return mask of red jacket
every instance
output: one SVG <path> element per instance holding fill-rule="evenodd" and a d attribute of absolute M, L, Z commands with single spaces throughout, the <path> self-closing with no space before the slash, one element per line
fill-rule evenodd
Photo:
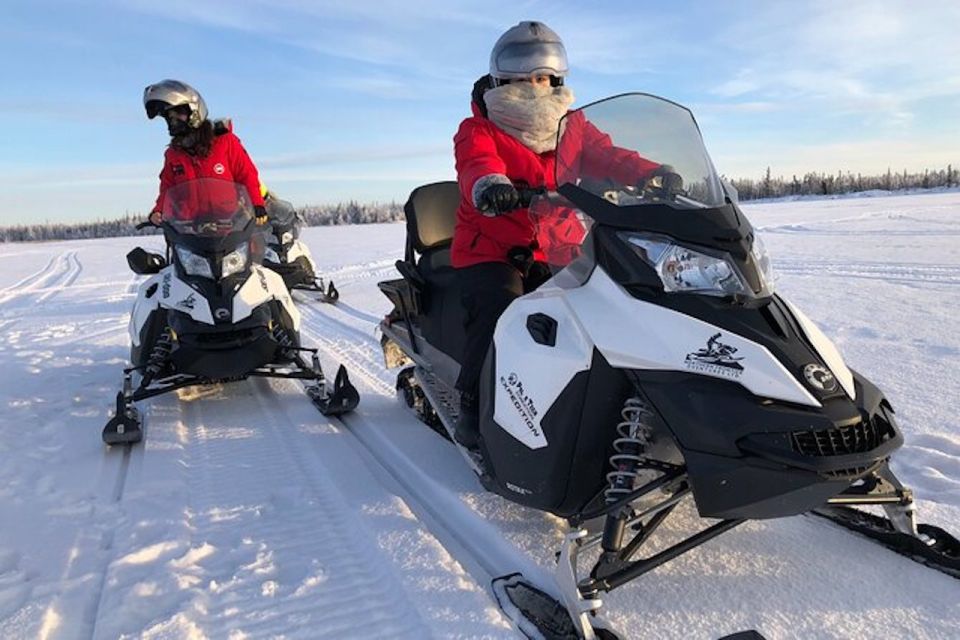
<path fill-rule="evenodd" d="M 258 171 L 237 136 L 233 134 L 228 124 L 228 130 L 215 136 L 208 157 L 198 157 L 187 153 L 181 149 L 171 146 L 166 149 L 163 168 L 160 174 L 160 191 L 154 209 L 158 211 L 163 211 L 165 192 L 174 185 L 201 178 L 213 178 L 241 184 L 247 187 L 253 206 L 264 206 L 264 201 L 260 193 L 260 184 Z"/>
<path fill-rule="evenodd" d="M 460 268 L 486 262 L 508 262 L 507 253 L 513 247 L 534 247 L 536 259 L 550 261 L 554 255 L 567 253 L 571 244 L 579 244 L 583 236 L 583 229 L 572 215 L 559 215 L 555 218 L 559 227 L 545 230 L 542 226 L 536 238 L 528 209 L 523 208 L 495 217 L 484 216 L 474 206 L 472 194 L 474 185 L 480 178 L 492 174 L 503 174 L 513 182 L 553 190 L 557 187 L 555 174 L 556 151 L 537 154 L 483 116 L 475 102 L 472 106 L 474 116 L 463 121 L 454 139 L 456 164 L 461 197 L 451 250 L 451 262 L 454 267 Z M 561 173 L 585 171 L 588 175 L 591 163 L 608 177 L 632 184 L 651 173 L 660 164 L 644 159 L 635 152 L 615 147 L 609 136 L 588 122 L 581 112 L 575 112 L 567 120 L 561 152 L 574 156 L 561 158 Z M 548 244 L 555 241 L 564 246 L 552 247 Z M 623 175 L 609 175 L 612 168 Z"/>

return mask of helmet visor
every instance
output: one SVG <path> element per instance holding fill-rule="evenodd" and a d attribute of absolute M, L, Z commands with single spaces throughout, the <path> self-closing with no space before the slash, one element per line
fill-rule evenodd
<path fill-rule="evenodd" d="M 534 42 L 530 43 L 513 43 L 504 47 L 496 56 L 492 75 L 503 78 L 522 78 L 537 73 L 561 77 L 566 75 L 568 71 L 567 57 L 563 45 L 559 42 Z"/>
<path fill-rule="evenodd" d="M 145 103 L 145 108 L 148 119 L 153 119 L 159 115 L 163 115 L 165 111 L 172 106 L 170 103 L 160 100 L 150 100 Z"/>

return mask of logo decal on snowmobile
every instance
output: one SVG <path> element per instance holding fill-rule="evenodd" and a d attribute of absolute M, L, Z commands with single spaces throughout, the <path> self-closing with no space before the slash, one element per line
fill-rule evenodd
<path fill-rule="evenodd" d="M 537 424 L 537 420 L 538 412 L 532 399 L 525 392 L 523 385 L 518 376 L 515 372 L 511 372 L 507 377 L 500 376 L 500 383 L 506 392 L 512 404 L 531 433 L 538 438 L 543 436 Z"/>
<path fill-rule="evenodd" d="M 226 320 L 230 318 L 230 311 L 227 309 L 222 307 L 217 309 L 214 313 L 215 317 L 220 320 Z"/>
<path fill-rule="evenodd" d="M 188 297 L 177 302 L 175 306 L 182 307 L 189 310 L 193 310 L 196 302 L 195 294 L 191 293 Z"/>
<path fill-rule="evenodd" d="M 739 378 L 742 374 L 744 368 L 739 362 L 745 358 L 741 356 L 735 356 L 737 348 L 720 342 L 721 333 L 718 332 L 709 338 L 705 347 L 687 354 L 685 364 L 688 369 L 698 372 L 735 378 Z"/>
<path fill-rule="evenodd" d="M 168 272 L 164 274 L 162 281 L 162 298 L 166 299 L 170 297 L 171 280 L 171 274 L 172 273 Z"/>
<path fill-rule="evenodd" d="M 838 385 L 837 380 L 829 370 L 818 364 L 812 363 L 805 366 L 803 372 L 806 381 L 814 388 L 823 392 L 832 392 L 836 390 Z"/>
<path fill-rule="evenodd" d="M 261 268 L 257 272 L 262 289 L 266 292 L 269 293 L 270 290 L 265 274 Z"/>

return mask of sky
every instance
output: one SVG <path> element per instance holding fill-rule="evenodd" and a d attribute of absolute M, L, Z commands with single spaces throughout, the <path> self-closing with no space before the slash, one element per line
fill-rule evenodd
<path fill-rule="evenodd" d="M 186 81 L 202 93 L 213 117 L 229 117 L 269 188 L 298 205 L 348 201 L 403 201 L 415 185 L 454 177 L 452 137 L 468 110 L 472 81 L 487 72 L 490 48 L 502 32 L 522 19 L 544 21 L 563 37 L 572 69 L 567 81 L 581 105 L 620 92 L 641 91 L 660 95 L 692 108 L 718 171 L 730 177 L 760 177 L 769 165 L 774 175 L 845 171 L 869 173 L 960 166 L 960 2 L 954 0 L 813 2 L 616 0 L 604 2 L 283 0 L 108 0 L 92 1 L 6 0 L 0 30 L 0 225 L 105 219 L 149 211 L 156 196 L 162 153 L 169 139 L 163 121 L 146 119 L 142 105 L 143 87 L 168 77 Z"/>

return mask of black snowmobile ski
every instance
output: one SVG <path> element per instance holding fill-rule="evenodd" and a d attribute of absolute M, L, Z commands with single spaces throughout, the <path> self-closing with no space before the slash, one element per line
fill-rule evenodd
<path fill-rule="evenodd" d="M 948 532 L 937 526 L 921 523 L 917 525 L 918 537 L 897 530 L 890 519 L 849 507 L 841 506 L 830 506 L 812 511 L 817 515 L 868 538 L 899 554 L 951 576 L 960 579 L 960 541 Z"/>
<path fill-rule="evenodd" d="M 577 627 L 563 603 L 525 580 L 522 574 L 515 573 L 495 578 L 490 585 L 501 609 L 514 623 L 522 634 L 531 640 L 545 638 L 552 640 L 578 640 L 586 636 L 578 632 Z M 619 636 L 610 629 L 591 626 L 588 632 L 592 631 L 593 637 L 599 640 L 619 640 Z"/>
<path fill-rule="evenodd" d="M 318 301 L 329 304 L 335 304 L 338 302 L 340 295 L 339 291 L 331 280 L 327 282 L 325 288 L 323 278 L 317 278 L 315 282 L 302 283 L 291 286 L 291 290 L 303 291 L 307 291 L 318 294 L 316 298 Z"/>

